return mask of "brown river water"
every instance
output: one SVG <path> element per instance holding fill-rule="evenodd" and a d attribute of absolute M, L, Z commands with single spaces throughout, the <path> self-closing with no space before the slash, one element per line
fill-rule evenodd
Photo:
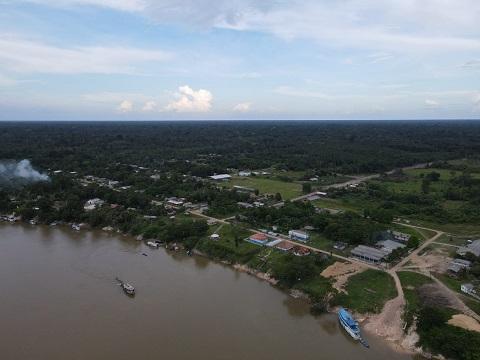
<path fill-rule="evenodd" d="M 387 359 L 392 360 L 411 359 L 410 356 L 394 352 L 383 340 L 366 335 L 371 346 L 368 350 L 352 340 L 339 326 L 335 315 L 326 315 L 316 318 L 310 315 L 306 304 L 255 278 L 203 258 L 168 253 L 163 249 L 153 250 L 134 240 L 101 232 L 73 232 L 69 229 L 24 225 L 0 224 L 0 360 L 52 360 L 193 359 L 197 360 L 284 359 Z M 138 292 L 133 299 L 125 295 L 115 281 L 116 276 L 133 284 Z"/>

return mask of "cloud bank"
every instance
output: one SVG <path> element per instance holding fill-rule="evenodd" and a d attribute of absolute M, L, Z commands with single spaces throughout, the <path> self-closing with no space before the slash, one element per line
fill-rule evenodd
<path fill-rule="evenodd" d="M 176 99 L 168 104 L 164 109 L 168 111 L 183 112 L 207 112 L 211 110 L 212 106 L 213 96 L 211 92 L 204 89 L 194 90 L 187 85 L 179 87 L 178 92 L 174 95 Z"/>

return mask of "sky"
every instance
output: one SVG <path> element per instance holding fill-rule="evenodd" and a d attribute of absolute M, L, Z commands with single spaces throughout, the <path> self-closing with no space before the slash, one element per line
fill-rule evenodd
<path fill-rule="evenodd" d="M 480 119 L 480 1 L 474 0 L 0 0 L 0 120 L 181 120 L 302 119 Z"/>

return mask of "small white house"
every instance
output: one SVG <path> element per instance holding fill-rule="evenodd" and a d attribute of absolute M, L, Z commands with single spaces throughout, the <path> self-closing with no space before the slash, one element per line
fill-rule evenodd
<path fill-rule="evenodd" d="M 84 210 L 87 211 L 95 210 L 97 207 L 101 207 L 105 202 L 105 201 L 98 198 L 94 198 L 87 201 L 84 206 Z"/>
<path fill-rule="evenodd" d="M 220 235 L 215 233 L 211 235 L 210 238 L 211 240 L 218 241 L 220 239 Z"/>
<path fill-rule="evenodd" d="M 474 287 L 473 284 L 467 283 L 461 285 L 461 291 L 467 294 L 472 295 L 476 295 L 476 292 Z"/>
<path fill-rule="evenodd" d="M 245 171 L 240 171 L 238 172 L 238 176 L 244 177 L 248 177 L 252 175 L 252 172 L 251 171 L 243 170 Z"/>
<path fill-rule="evenodd" d="M 220 174 L 216 175 L 210 176 L 210 180 L 211 179 L 215 181 L 227 181 L 231 179 L 231 175 L 227 174 Z"/>

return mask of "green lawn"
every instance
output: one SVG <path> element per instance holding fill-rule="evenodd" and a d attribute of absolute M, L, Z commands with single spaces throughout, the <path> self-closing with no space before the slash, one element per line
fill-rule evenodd
<path fill-rule="evenodd" d="M 347 201 L 336 199 L 326 198 L 322 198 L 311 202 L 316 206 L 321 208 L 325 208 L 343 211 L 362 212 L 363 210 L 361 207 L 356 204 L 351 203 Z"/>
<path fill-rule="evenodd" d="M 302 195 L 302 185 L 298 183 L 292 182 L 285 182 L 278 180 L 271 179 L 263 177 L 233 177 L 232 180 L 225 184 L 226 186 L 231 188 L 235 185 L 258 189 L 261 194 L 276 194 L 277 192 L 281 194 L 283 199 L 288 200 Z"/>
<path fill-rule="evenodd" d="M 310 234 L 310 238 L 309 240 L 308 245 L 319 249 L 329 251 L 333 250 L 333 244 L 334 242 L 328 239 L 322 235 L 317 233 L 312 233 Z"/>
<path fill-rule="evenodd" d="M 214 258 L 225 260 L 235 263 L 236 262 L 242 263 L 246 262 L 257 254 L 261 249 L 260 247 L 242 240 L 252 233 L 240 227 L 235 228 L 237 229 L 239 241 L 237 246 L 235 243 L 235 236 L 233 227 L 230 225 L 225 225 L 221 226 L 218 224 L 210 227 L 209 231 L 207 236 L 199 241 L 196 248 L 200 251 L 206 253 Z M 208 237 L 216 231 L 220 236 L 220 240 L 212 240 Z"/>
<path fill-rule="evenodd" d="M 341 305 L 358 312 L 363 313 L 379 313 L 387 301 L 397 296 L 394 280 L 388 273 L 377 270 L 370 269 L 350 277 L 345 288 L 349 295 L 340 292 L 335 298 L 334 303 Z"/>
<path fill-rule="evenodd" d="M 429 278 L 421 274 L 409 271 L 402 271 L 398 273 L 404 293 L 406 302 L 405 310 L 403 316 L 403 318 L 407 325 L 406 330 L 412 325 L 414 320 L 414 316 L 420 311 L 422 305 L 417 292 L 416 289 L 424 284 L 428 284 L 434 282 Z"/>

